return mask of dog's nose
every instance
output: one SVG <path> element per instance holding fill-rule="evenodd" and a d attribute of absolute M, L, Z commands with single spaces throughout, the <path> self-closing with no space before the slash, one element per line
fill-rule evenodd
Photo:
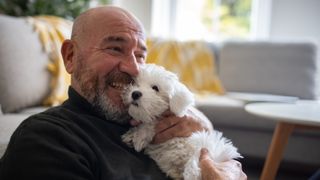
<path fill-rule="evenodd" d="M 139 99 L 142 95 L 143 94 L 139 91 L 136 91 L 132 92 L 132 99 L 135 100 Z"/>

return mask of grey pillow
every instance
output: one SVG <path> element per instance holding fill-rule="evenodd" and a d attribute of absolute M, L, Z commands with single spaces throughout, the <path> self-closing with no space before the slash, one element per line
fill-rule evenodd
<path fill-rule="evenodd" d="M 27 22 L 25 18 L 9 17 L 11 16 L 0 15 L 0 83 L 0 102 L 3 113 L 14 112 L 24 108 L 41 104 L 42 100 L 47 96 L 49 92 L 50 74 L 46 67 L 49 61 L 48 56 L 42 50 L 42 46 L 39 40 L 38 35 L 33 29 L 32 25 Z"/>
<path fill-rule="evenodd" d="M 317 95 L 316 90 L 316 82 L 317 68 L 316 64 L 317 58 L 317 49 L 315 44 L 311 42 L 294 42 L 251 41 L 247 42 L 226 42 L 223 47 L 220 54 L 220 77 L 223 84 L 227 91 L 247 92 L 256 93 L 261 93 L 290 96 L 295 96 L 304 99 L 315 99 Z"/>

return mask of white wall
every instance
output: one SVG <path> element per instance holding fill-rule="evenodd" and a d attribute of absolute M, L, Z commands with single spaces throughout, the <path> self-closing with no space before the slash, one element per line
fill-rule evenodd
<path fill-rule="evenodd" d="M 136 16 L 141 22 L 144 26 L 147 34 L 151 33 L 150 32 L 151 26 L 151 16 L 152 4 L 152 0 L 114 0 L 115 5 L 119 6 L 128 10 Z"/>
<path fill-rule="evenodd" d="M 320 0 L 273 0 L 272 5 L 272 13 L 270 25 L 270 39 L 286 38 L 302 39 L 308 38 L 306 39 L 314 39 L 320 43 Z"/>
<path fill-rule="evenodd" d="M 305 40 L 305 39 L 314 41 L 317 45 L 318 49 L 318 66 L 320 69 L 320 0 L 273 0 L 272 5 L 272 13 L 270 24 L 270 39 L 288 39 Z M 318 93 L 320 96 L 320 72 L 319 70 L 317 79 L 318 85 Z"/>

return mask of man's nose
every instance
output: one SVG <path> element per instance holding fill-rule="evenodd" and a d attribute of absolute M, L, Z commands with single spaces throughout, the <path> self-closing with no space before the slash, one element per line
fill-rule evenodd
<path fill-rule="evenodd" d="M 139 72 L 139 64 L 137 62 L 135 55 L 131 55 L 129 56 L 120 63 L 120 71 L 125 72 L 132 76 L 137 76 Z"/>

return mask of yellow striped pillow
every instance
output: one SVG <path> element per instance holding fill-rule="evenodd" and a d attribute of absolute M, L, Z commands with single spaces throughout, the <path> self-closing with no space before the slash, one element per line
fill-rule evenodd
<path fill-rule="evenodd" d="M 42 44 L 43 49 L 48 55 L 50 62 L 48 65 L 48 69 L 51 74 L 50 92 L 47 98 L 43 101 L 43 105 L 52 106 L 60 104 L 68 98 L 68 88 L 71 82 L 71 76 L 66 72 L 63 61 L 60 51 L 62 43 L 66 38 L 70 36 L 72 26 L 72 22 L 59 17 L 51 16 L 36 16 L 34 17 L 28 17 L 28 22 L 32 24 L 35 30 L 39 34 L 39 38 Z"/>
<path fill-rule="evenodd" d="M 148 39 L 147 44 L 148 50 L 147 63 L 154 63 L 163 66 L 169 70 L 179 75 L 181 81 L 185 84 L 194 92 L 200 94 L 215 93 L 221 95 L 225 92 L 221 82 L 217 76 L 214 55 L 205 42 L 201 41 L 192 41 L 182 42 L 170 40 L 164 40 Z"/>

